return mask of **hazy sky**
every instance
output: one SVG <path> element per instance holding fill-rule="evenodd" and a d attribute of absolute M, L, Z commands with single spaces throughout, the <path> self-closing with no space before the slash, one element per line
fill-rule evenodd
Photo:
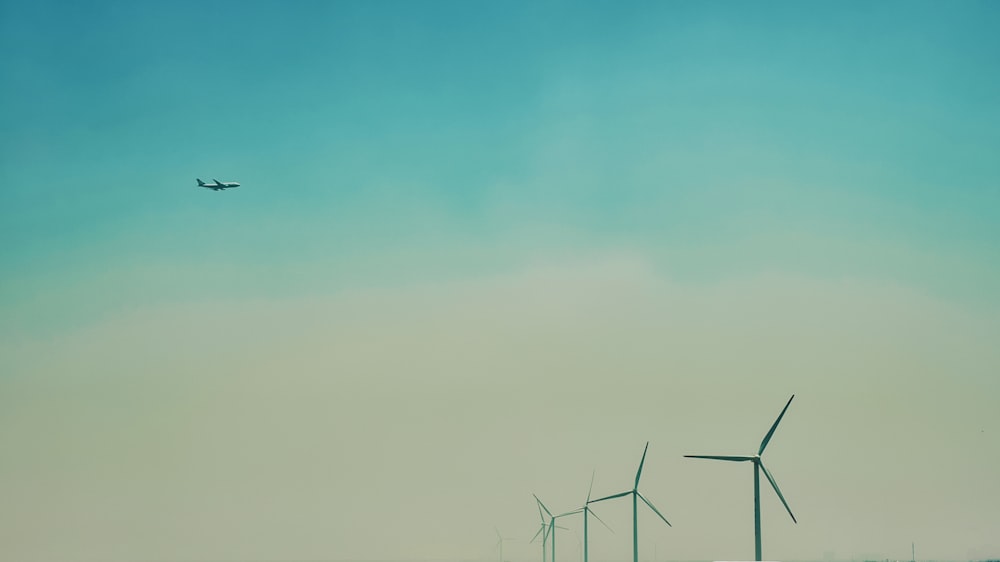
<path fill-rule="evenodd" d="M 580 506 L 596 468 L 595 497 L 629 489 L 645 442 L 651 442 L 640 488 L 675 525 L 669 529 L 640 505 L 640 545 L 643 559 L 730 560 L 753 557 L 752 466 L 685 459 L 682 454 L 751 454 L 791 394 L 797 395 L 764 456 L 800 523 L 793 524 L 770 489 L 762 490 L 764 557 L 773 560 L 895 558 L 947 559 L 1000 558 L 1000 72 L 1000 4 L 981 2 L 926 3 L 180 2 L 0 2 L 0 559 L 26 562 L 347 559 L 496 560 L 494 526 L 510 538 L 503 555 L 514 562 L 540 560 L 533 491 L 558 512 Z M 622 500 L 594 507 L 616 532 L 591 526 L 591 556 L 602 561 L 631 559 L 631 505 Z M 557 542 L 559 562 L 578 561 L 582 521 L 568 518 Z M 242 188 L 220 193 L 196 188 L 195 177 L 243 182 Z"/>

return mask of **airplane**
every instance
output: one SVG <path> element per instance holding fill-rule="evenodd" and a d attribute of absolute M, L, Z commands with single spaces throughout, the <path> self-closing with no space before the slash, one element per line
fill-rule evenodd
<path fill-rule="evenodd" d="M 213 179 L 214 183 L 206 183 L 201 180 L 196 178 L 199 186 L 207 189 L 211 189 L 217 191 L 226 189 L 231 188 L 239 187 L 241 183 L 235 182 L 221 182 L 217 179 Z"/>

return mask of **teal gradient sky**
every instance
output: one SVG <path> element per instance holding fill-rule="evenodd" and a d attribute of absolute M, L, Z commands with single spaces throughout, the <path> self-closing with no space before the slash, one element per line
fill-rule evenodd
<path fill-rule="evenodd" d="M 0 2 L 0 544 L 12 545 L 17 559 L 489 558 L 494 524 L 518 538 L 532 531 L 531 491 L 586 482 L 593 466 L 623 454 L 623 475 L 648 438 L 664 460 L 687 453 L 748 453 L 790 394 L 799 395 L 772 447 L 786 446 L 791 507 L 813 512 L 799 526 L 765 539 L 765 557 L 909 556 L 909 541 L 941 559 L 1000 556 L 1000 480 L 982 467 L 1000 462 L 1000 5 L 991 2 Z M 319 461 L 270 465 L 221 490 L 186 460 L 176 480 L 157 458 L 202 458 L 207 471 L 242 465 L 250 433 L 263 430 L 272 439 L 262 449 L 279 459 L 297 444 L 321 442 L 329 427 L 363 417 L 410 391 L 427 400 L 428 414 L 408 430 L 439 435 L 406 461 L 419 460 L 426 487 L 392 491 L 417 506 L 459 481 L 470 487 L 416 523 L 402 516 L 387 518 L 380 548 L 359 529 L 331 536 L 329 529 L 304 525 L 330 516 L 311 493 L 336 480 L 338 452 Z M 815 435 L 847 445 L 875 425 L 897 428 L 904 444 L 885 464 L 913 488 L 874 485 L 843 505 L 844 493 L 830 490 L 839 473 L 818 464 L 795 466 L 792 452 L 826 450 Z M 488 503 L 521 494 L 526 500 L 464 515 L 461 536 L 442 546 L 444 524 L 479 486 L 469 474 L 435 470 L 449 444 L 495 438 L 484 451 L 509 451 L 481 465 L 512 476 Z M 657 539 L 660 559 L 745 559 L 746 508 L 736 508 L 732 524 L 707 514 Z M 406 428 L 414 415 L 404 400 L 364 433 L 341 437 L 344 455 L 382 455 L 381 476 L 393 479 L 406 463 L 371 443 L 411 445 Z M 608 396 L 604 377 L 670 398 L 676 412 L 639 414 L 626 401 L 598 414 L 611 429 L 561 424 L 561 413 Z M 914 497 L 931 482 L 977 468 L 919 508 L 950 513 L 954 528 L 911 519 Z M 308 475 L 273 506 L 273 517 L 244 515 L 264 507 L 240 494 Z M 674 523 L 700 508 L 664 479 L 660 507 Z M 553 473 L 518 473 L 519 458 L 545 450 Z M 129 490 L 107 484 L 109 467 L 142 466 Z M 916 467 L 905 459 L 941 442 L 954 455 Z M 847 515 L 889 509 L 883 534 Z M 551 441 L 522 442 L 532 426 L 516 411 L 552 428 Z M 706 428 L 700 406 L 720 401 L 733 407 Z M 222 193 L 197 189 L 194 177 L 243 183 Z M 89 529 L 58 544 L 42 539 L 51 528 Z M 327 413 L 321 398 L 351 391 L 358 398 Z M 241 425 L 272 405 L 282 423 Z M 504 546 L 515 560 L 537 557 L 534 547 Z M 859 458 L 879 458 L 876 439 L 853 451 Z M 746 450 L 708 451 L 728 436 Z M 352 466 L 353 482 L 375 485 L 368 472 Z M 809 521 L 831 517 L 827 531 L 810 531 Z M 90 506 L 107 518 L 75 519 Z M 197 530 L 226 520 L 212 538 Z"/>

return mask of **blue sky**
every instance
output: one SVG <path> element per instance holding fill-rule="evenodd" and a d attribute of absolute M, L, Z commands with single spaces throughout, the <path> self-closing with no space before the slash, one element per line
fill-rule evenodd
<path fill-rule="evenodd" d="M 557 3 L 475 6 L 458 3 L 311 3 L 304 2 L 147 6 L 105 2 L 83 8 L 44 3 L 6 7 L 4 76 L 3 258 L 10 272 L 4 294 L 57 277 L 62 283 L 95 267 L 165 260 L 180 268 L 206 262 L 281 269 L 290 262 L 335 264 L 342 253 L 367 256 L 394 250 L 437 256 L 424 275 L 459 274 L 471 264 L 449 247 L 464 244 L 498 254 L 519 235 L 540 237 L 533 245 L 634 245 L 657 257 L 669 275 L 722 276 L 763 268 L 831 275 L 882 275 L 953 295 L 992 296 L 998 277 L 989 259 L 997 239 L 997 76 L 987 70 L 999 47 L 990 30 L 997 11 L 987 3 L 843 5 L 638 4 L 573 6 Z M 189 189 L 195 175 L 240 180 L 249 189 L 223 198 Z"/>
<path fill-rule="evenodd" d="M 684 354 L 731 344 L 731 356 L 776 372 L 768 387 L 781 403 L 789 380 L 825 395 L 832 412 L 841 387 L 820 375 L 799 380 L 782 369 L 852 367 L 859 372 L 842 390 L 856 400 L 871 382 L 899 412 L 907 407 L 890 389 L 903 369 L 915 369 L 922 389 L 950 380 L 943 397 L 992 393 L 1000 286 L 1000 106 L 998 6 L 991 2 L 685 3 L 259 2 L 7 2 L 0 7 L 0 334 L 9 344 L 7 396 L 35 397 L 39 408 L 9 415 L 13 423 L 74 410 L 58 400 L 66 366 L 79 364 L 114 396 L 170 385 L 170 370 L 153 370 L 144 383 L 128 382 L 125 366 L 163 360 L 156 341 L 210 325 L 227 346 L 214 352 L 195 345 L 190 364 L 213 365 L 212 382 L 179 382 L 175 396 L 203 396 L 207 385 L 237 384 L 242 355 L 268 366 L 294 357 L 305 373 L 329 360 L 322 344 L 298 344 L 284 332 L 244 333 L 258 316 L 327 329 L 359 345 L 408 349 L 415 371 L 461 382 L 454 365 L 422 364 L 426 349 L 506 365 L 512 348 L 526 354 L 517 364 L 531 372 L 554 360 L 507 328 L 523 322 L 527 340 L 647 350 L 628 364 L 637 373 L 653 372 L 662 361 L 643 329 L 682 333 L 681 320 L 698 324 L 679 362 L 704 379 L 747 393 L 751 384 L 726 370 L 742 364 Z M 962 420 L 1000 430 L 996 418 L 939 397 Z M 239 557 L 226 548 L 177 552 L 144 546 L 169 558 Z M 364 356 L 343 363 L 394 381 L 393 367 Z M 806 558 L 831 545 L 811 535 L 782 555 Z M 443 342 L 479 329 L 498 336 L 455 351 Z M 218 193 L 196 188 L 195 177 L 243 182 L 239 189 Z M 252 377 L 249 403 L 260 406 L 271 389 L 265 371 Z M 182 427 L 186 409 L 157 403 L 164 427 Z M 349 312 L 349 324 L 325 325 L 310 310 Z M 247 555 L 297 552 L 279 540 Z M 826 367 L 809 364 L 802 349 L 830 353 Z M 601 331 L 576 337 L 581 319 L 600 320 Z M 431 328 L 403 329 L 411 319 L 440 315 Z M 711 387 L 693 375 L 679 386 L 711 394 Z M 55 445 L 45 458 L 59 466 L 69 451 Z M 875 540 L 858 540 L 855 552 L 880 552 Z M 23 559 L 46 559 L 34 545 L 23 543 Z M 479 391 L 440 383 L 464 400 Z M 965 556 L 942 541 L 936 557 Z M 967 376 L 948 379 L 956 361 L 969 368 Z M 895 343 L 875 352 L 869 344 L 887 335 Z M 496 319 L 496 326 L 466 315 L 465 308 Z M 288 431 L 310 437 L 312 429 L 289 422 Z M 118 357 L 114 341 L 131 341 L 126 357 Z M 695 542 L 676 556 L 703 556 Z M 263 333 L 284 342 L 272 354 Z M 105 459 L 133 458 L 112 446 Z M 345 556 L 365 557 L 342 538 Z M 95 547 L 93 555 L 113 560 L 118 554 Z M 290 392 L 286 407 L 311 398 Z M 965 536 L 972 549 L 990 534 Z M 800 342 L 797 351 L 780 344 L 786 336 Z M 843 354 L 824 346 L 833 333 Z M 712 336 L 714 321 L 733 331 Z M 107 405 L 98 392 L 87 407 Z M 952 470 L 937 464 L 926 475 Z M 82 476 L 77 488 L 97 486 Z"/>

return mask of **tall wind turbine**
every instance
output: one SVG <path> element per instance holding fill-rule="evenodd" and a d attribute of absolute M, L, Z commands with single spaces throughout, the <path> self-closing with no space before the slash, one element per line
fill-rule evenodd
<path fill-rule="evenodd" d="M 497 546 L 499 547 L 499 562 L 504 562 L 503 557 L 503 542 L 512 540 L 514 539 L 504 537 L 500 534 L 498 529 L 495 526 L 495 531 L 498 538 Z"/>
<path fill-rule="evenodd" d="M 592 474 L 592 478 L 588 492 L 586 503 L 580 508 L 567 514 L 583 513 L 584 519 L 582 550 L 583 562 L 589 562 L 588 531 L 588 515 L 592 515 L 614 534 L 614 531 L 602 520 L 597 516 L 589 506 L 592 490 L 594 478 L 596 471 Z"/>
<path fill-rule="evenodd" d="M 794 522 L 797 522 L 774 479 L 764 466 L 761 457 L 775 430 L 793 399 L 793 394 L 761 442 L 758 452 L 751 456 L 689 455 L 684 456 L 688 458 L 698 458 L 739 462 L 751 461 L 754 465 L 754 502 L 755 524 L 755 560 L 762 561 L 761 536 L 761 529 L 759 480 L 759 472 L 763 472 Z"/>
<path fill-rule="evenodd" d="M 649 443 L 647 441 L 643 454 L 636 476 L 633 489 L 594 500 L 587 503 L 595 503 L 616 498 L 632 495 L 633 511 L 633 561 L 638 562 L 638 542 L 637 519 L 637 502 L 639 498 L 662 519 L 668 526 L 672 526 L 652 503 L 638 492 L 638 486 Z"/>
<path fill-rule="evenodd" d="M 555 524 L 555 520 L 562 517 L 577 513 L 581 510 L 575 510 L 557 515 L 553 515 L 535 494 L 533 494 L 540 509 L 540 516 L 543 509 L 549 517 L 548 533 L 551 543 L 551 558 L 552 562 L 555 562 L 556 558 L 555 539 L 555 529 L 567 529 Z M 543 517 L 543 526 L 544 524 L 544 515 Z M 544 557 L 544 549 L 543 551 L 543 559 Z"/>

